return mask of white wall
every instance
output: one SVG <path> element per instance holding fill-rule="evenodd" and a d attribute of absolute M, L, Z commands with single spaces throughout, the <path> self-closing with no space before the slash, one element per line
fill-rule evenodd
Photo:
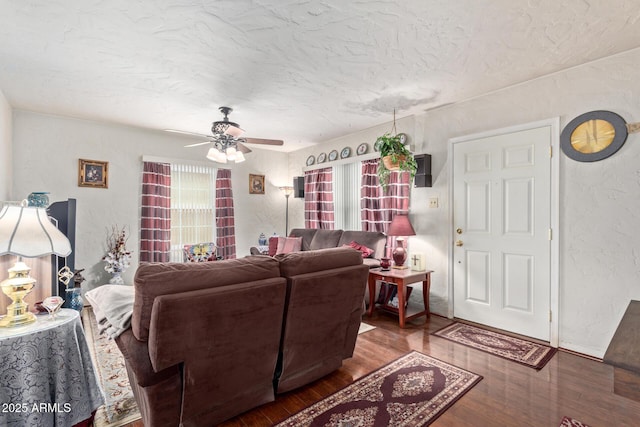
<path fill-rule="evenodd" d="M 15 110 L 13 120 L 14 159 L 19 166 L 14 169 L 13 198 L 25 198 L 31 191 L 49 191 L 51 202 L 71 198 L 77 198 L 76 268 L 84 268 L 87 288 L 107 282 L 109 278 L 101 261 L 106 249 L 105 242 L 107 230 L 114 224 L 127 226 L 131 233 L 128 247 L 134 251 L 133 266 L 138 265 L 140 188 L 143 155 L 212 163 L 205 159 L 207 146 L 186 149 L 182 146 L 194 142 L 193 138 L 162 132 Z M 244 163 L 231 165 L 235 210 L 236 243 L 238 256 L 248 255 L 250 246 L 256 245 L 261 232 L 272 234 L 280 229 L 284 234 L 285 218 L 285 198 L 277 187 L 289 183 L 287 154 L 251 148 L 253 152 L 247 155 Z M 109 189 L 78 187 L 78 158 L 109 161 Z M 266 175 L 265 195 L 249 195 L 249 173 Z M 124 275 L 125 281 L 131 284 L 136 267 L 131 267 Z"/>
<path fill-rule="evenodd" d="M 0 92 L 0 201 L 5 200 L 9 200 L 11 196 L 12 168 L 12 110 L 1 90 Z"/>

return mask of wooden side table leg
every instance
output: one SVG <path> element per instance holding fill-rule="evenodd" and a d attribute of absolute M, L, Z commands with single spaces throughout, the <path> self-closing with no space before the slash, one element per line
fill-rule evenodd
<path fill-rule="evenodd" d="M 397 290 L 398 301 L 399 323 L 401 329 L 405 327 L 405 284 L 403 280 L 397 280 L 396 282 Z"/>
<path fill-rule="evenodd" d="M 368 279 L 369 301 L 369 307 L 367 313 L 370 318 L 373 314 L 373 313 L 375 306 L 375 301 L 376 279 L 375 275 L 371 274 L 369 274 Z"/>
<path fill-rule="evenodd" d="M 431 272 L 427 272 L 425 280 L 423 282 L 423 301 L 425 309 L 427 319 L 431 318 L 430 317 L 430 309 L 429 305 L 430 297 L 430 281 L 431 283 L 430 276 Z"/>

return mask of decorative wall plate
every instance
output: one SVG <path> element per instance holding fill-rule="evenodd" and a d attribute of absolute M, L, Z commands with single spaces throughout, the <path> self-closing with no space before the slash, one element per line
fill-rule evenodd
<path fill-rule="evenodd" d="M 602 160 L 612 155 L 622 147 L 628 137 L 628 129 L 625 120 L 617 114 L 609 111 L 598 110 L 585 113 L 571 120 L 563 130 L 560 136 L 560 144 L 563 151 L 567 156 L 577 161 L 588 162 Z"/>
<path fill-rule="evenodd" d="M 363 143 L 358 146 L 356 151 L 357 155 L 361 155 L 365 154 L 368 150 L 368 145 L 367 143 Z"/>
<path fill-rule="evenodd" d="M 348 158 L 351 154 L 351 148 L 349 147 L 345 147 L 341 150 L 340 154 L 340 158 L 343 159 Z"/>
<path fill-rule="evenodd" d="M 374 144 L 374 150 L 375 152 L 379 152 L 380 150 L 380 146 L 381 142 L 379 140 L 375 140 L 377 141 Z"/>
<path fill-rule="evenodd" d="M 406 134 L 404 133 L 400 133 L 396 135 L 400 138 L 400 142 L 404 145 L 407 144 L 408 140 L 408 138 Z"/>
<path fill-rule="evenodd" d="M 337 159 L 338 158 L 338 154 L 337 150 L 333 150 L 328 154 L 329 161 L 333 161 Z"/>
<path fill-rule="evenodd" d="M 315 162 L 315 157 L 312 155 L 311 155 L 307 158 L 306 163 L 306 165 L 309 166 L 313 165 Z"/>
<path fill-rule="evenodd" d="M 326 153 L 322 153 L 318 155 L 317 159 L 317 163 L 324 163 L 326 160 Z"/>

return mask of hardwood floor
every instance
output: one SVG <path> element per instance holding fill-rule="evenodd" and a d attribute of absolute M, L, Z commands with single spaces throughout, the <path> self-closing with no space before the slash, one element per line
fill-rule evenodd
<path fill-rule="evenodd" d="M 452 322 L 434 314 L 426 324 L 424 319 L 409 322 L 404 330 L 399 329 L 397 318 L 389 314 L 377 312 L 370 318 L 364 316 L 363 321 L 378 327 L 359 336 L 354 357 L 345 361 L 341 369 L 306 387 L 277 397 L 276 401 L 262 406 L 225 422 L 224 427 L 270 426 L 354 381 L 364 375 L 412 350 L 418 351 L 483 376 L 481 381 L 435 421 L 432 425 L 437 427 L 488 426 L 558 426 L 565 415 L 592 426 L 640 426 L 640 402 L 635 401 L 613 394 L 613 368 L 598 361 L 561 351 L 540 371 L 512 362 L 430 335 L 434 331 Z M 126 427 L 143 427 L 142 422 L 135 422 Z"/>

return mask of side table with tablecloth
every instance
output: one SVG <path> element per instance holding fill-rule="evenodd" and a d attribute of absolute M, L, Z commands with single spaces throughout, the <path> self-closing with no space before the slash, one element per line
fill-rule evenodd
<path fill-rule="evenodd" d="M 39 315 L 35 323 L 18 327 L 0 328 L 0 426 L 71 426 L 91 417 L 93 412 L 105 402 L 93 365 L 78 312 L 70 309 L 61 309 L 55 320 L 49 320 L 48 315 Z"/>

